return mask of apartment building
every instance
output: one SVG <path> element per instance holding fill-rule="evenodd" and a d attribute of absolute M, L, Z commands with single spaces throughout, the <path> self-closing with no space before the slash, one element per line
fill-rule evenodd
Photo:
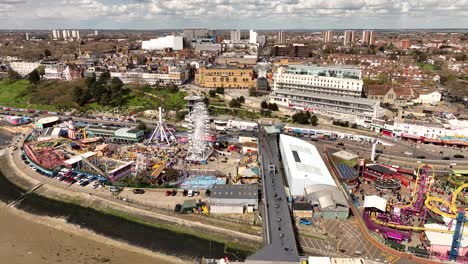
<path fill-rule="evenodd" d="M 10 65 L 11 69 L 15 71 L 22 76 L 25 76 L 32 72 L 35 69 L 41 65 L 40 62 L 34 62 L 18 61 L 14 61 L 10 63 Z"/>
<path fill-rule="evenodd" d="M 246 89 L 254 87 L 255 83 L 253 79 L 253 68 L 241 68 L 236 66 L 222 65 L 216 65 L 218 66 L 204 67 L 200 67 L 197 72 L 195 76 L 195 83 L 200 86 L 208 88 L 224 87 L 225 88 L 237 88 Z"/>
<path fill-rule="evenodd" d="M 343 44 L 345 46 L 353 46 L 355 43 L 355 31 L 350 30 L 346 30 L 344 33 Z"/>
<path fill-rule="evenodd" d="M 359 98 L 361 95 L 363 83 L 360 70 L 356 68 L 334 67 L 323 67 L 312 65 L 292 65 L 284 67 L 279 67 L 274 76 L 274 89 L 288 89 L 303 92 L 311 92 L 334 96 L 346 96 Z"/>
<path fill-rule="evenodd" d="M 112 78 L 117 77 L 124 83 L 147 84 L 151 85 L 160 84 L 167 84 L 172 83 L 176 85 L 180 85 L 185 83 L 190 77 L 190 72 L 188 68 L 184 66 L 173 66 L 169 68 L 168 72 L 155 72 L 130 71 L 124 72 L 110 72 Z M 95 74 L 99 75 L 98 73 Z"/>
<path fill-rule="evenodd" d="M 375 100 L 360 98 L 363 84 L 360 70 L 352 68 L 336 67 L 324 67 L 304 65 L 292 65 L 285 67 L 279 67 L 274 76 L 274 84 L 273 91 L 270 95 L 270 102 L 290 108 L 295 109 L 315 112 L 335 118 L 357 124 L 363 126 L 370 126 L 372 119 L 383 115 L 383 111 L 379 108 L 379 102 Z"/>

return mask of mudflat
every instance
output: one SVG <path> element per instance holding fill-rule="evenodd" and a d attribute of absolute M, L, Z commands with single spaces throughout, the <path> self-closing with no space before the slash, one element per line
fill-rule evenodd
<path fill-rule="evenodd" d="M 37 216 L 31 215 L 13 208 L 7 208 L 4 204 L 0 203 L 0 262 L 12 264 L 49 264 L 53 263 L 76 264 L 90 264 L 101 263 L 126 264 L 130 263 L 149 264 L 159 263 L 164 264 L 181 263 L 178 259 L 171 260 L 171 257 L 165 256 L 158 257 L 158 254 L 129 246 L 119 242 L 112 241 L 108 239 L 100 237 L 88 231 L 84 231 L 72 225 L 68 224 L 62 219 L 54 219 L 43 217 L 37 220 Z"/>

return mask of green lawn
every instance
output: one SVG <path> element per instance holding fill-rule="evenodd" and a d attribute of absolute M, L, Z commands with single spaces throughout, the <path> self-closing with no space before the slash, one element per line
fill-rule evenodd
<path fill-rule="evenodd" d="M 434 65 L 429 64 L 425 63 L 417 63 L 417 65 L 421 68 L 425 70 L 431 71 L 435 71 L 436 70 Z"/>
<path fill-rule="evenodd" d="M 10 83 L 6 80 L 0 81 L 0 104 L 6 106 L 16 107 L 23 108 L 28 106 L 29 97 L 27 94 L 27 89 L 29 85 L 29 81 L 25 80 L 21 80 L 16 82 Z"/>

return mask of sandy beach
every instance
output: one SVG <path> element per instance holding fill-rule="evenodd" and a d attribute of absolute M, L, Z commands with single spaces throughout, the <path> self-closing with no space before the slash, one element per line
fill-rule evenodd
<path fill-rule="evenodd" d="M 66 223 L 64 219 L 58 219 L 32 215 L 16 209 L 7 207 L 3 204 L 0 204 L 0 258 L 2 263 L 17 264 L 41 264 L 60 263 L 73 264 L 77 263 L 84 264 L 104 263 L 125 264 L 129 263 L 150 264 L 159 263 L 163 264 L 178 263 L 183 263 L 179 260 L 169 256 L 163 256 L 147 250 L 134 247 L 121 242 L 112 240 L 95 234 L 87 230 Z"/>

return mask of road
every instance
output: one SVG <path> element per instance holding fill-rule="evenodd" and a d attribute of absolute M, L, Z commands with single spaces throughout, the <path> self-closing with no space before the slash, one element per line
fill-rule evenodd
<path fill-rule="evenodd" d="M 286 263 L 299 263 L 299 257 L 295 235 L 285 192 L 283 179 L 280 168 L 280 164 L 278 144 L 278 135 L 267 135 L 264 129 L 260 127 L 259 132 L 259 142 L 261 158 L 263 191 L 263 220 L 267 245 L 247 259 L 248 261 L 267 261 L 271 263 L 277 262 Z"/>

